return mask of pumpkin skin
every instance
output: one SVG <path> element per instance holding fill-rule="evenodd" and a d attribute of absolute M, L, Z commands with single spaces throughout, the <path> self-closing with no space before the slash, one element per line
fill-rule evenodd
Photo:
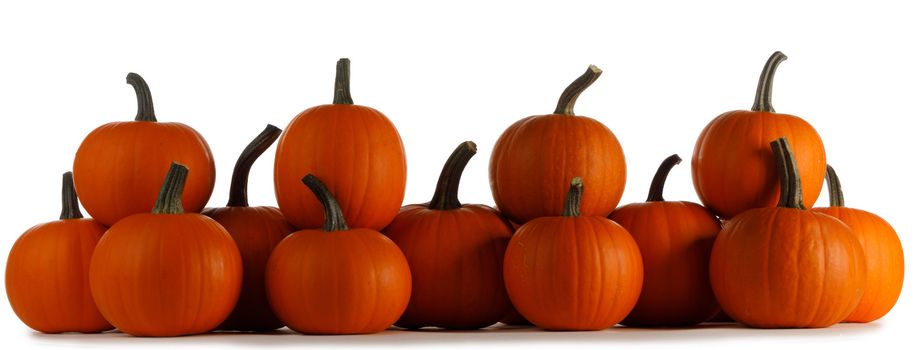
<path fill-rule="evenodd" d="M 63 208 L 60 220 L 36 225 L 28 230 L 14 243 L 8 256 L 5 277 L 6 292 L 13 311 L 29 327 L 43 333 L 59 333 L 68 332 L 95 333 L 113 329 L 98 310 L 90 294 L 88 265 L 97 243 L 105 231 L 105 227 L 91 219 L 83 219 L 80 213 L 76 195 L 73 189 L 72 174 L 68 172 L 63 176 Z"/>
<path fill-rule="evenodd" d="M 206 204 L 213 190 L 215 179 L 215 167 L 211 150 L 202 136 L 189 126 L 179 123 L 164 123 L 156 121 L 149 89 L 141 77 L 133 72 L 127 76 L 128 83 L 134 86 L 138 97 L 138 114 L 134 121 L 109 123 L 95 129 L 84 139 L 75 155 L 73 169 L 76 190 L 87 212 L 96 220 L 106 226 L 111 226 L 121 219 L 133 214 L 150 212 L 154 205 L 162 180 L 168 171 L 170 162 L 178 162 L 194 170 L 188 177 L 182 205 L 190 212 L 200 212 Z"/>
<path fill-rule="evenodd" d="M 275 161 L 275 192 L 279 207 L 289 222 L 300 229 L 322 227 L 323 219 L 323 207 L 300 181 L 304 174 L 311 173 L 328 181 L 327 186 L 341 199 L 340 204 L 350 226 L 375 230 L 381 230 L 396 216 L 402 203 L 406 184 L 407 169 L 404 149 L 398 132 L 390 120 L 382 113 L 372 108 L 353 104 L 349 90 L 349 60 L 341 59 L 338 63 L 335 100 L 333 104 L 312 107 L 302 112 L 291 121 L 279 140 Z"/>
<path fill-rule="evenodd" d="M 890 224 L 882 218 L 872 213 L 863 210 L 845 207 L 840 183 L 834 170 L 830 165 L 827 169 L 827 177 L 830 190 L 831 206 L 826 208 L 814 208 L 813 211 L 825 214 L 837 218 L 849 226 L 861 245 L 865 257 L 866 279 L 864 293 L 858 305 L 851 314 L 846 317 L 844 321 L 862 323 L 871 322 L 882 317 L 890 311 L 896 303 L 902 288 L 904 276 L 904 255 L 901 243 L 896 232 Z"/>
<path fill-rule="evenodd" d="M 601 70 L 591 65 L 586 73 L 571 84 L 563 94 L 554 114 L 527 117 L 518 121 L 505 130 L 496 143 L 490 160 L 489 175 L 492 193 L 498 209 L 511 221 L 522 224 L 538 217 L 557 215 L 557 210 L 563 206 L 567 188 L 564 184 L 572 177 L 579 176 L 590 185 L 592 190 L 584 194 L 581 211 L 586 216 L 607 216 L 615 209 L 624 190 L 626 171 L 624 153 L 618 140 L 610 130 L 600 122 L 588 117 L 574 115 L 573 106 L 578 95 L 599 77 Z"/>
<path fill-rule="evenodd" d="M 576 210 L 565 209 L 565 216 L 538 218 L 523 225 L 511 239 L 504 259 L 504 278 L 508 294 L 517 311 L 536 326 L 550 330 L 598 330 L 608 328 L 620 322 L 631 310 L 640 295 L 643 276 L 641 255 L 637 245 L 625 229 L 604 217 L 577 215 Z M 571 193 L 580 192 L 580 180 L 576 177 L 571 186 Z M 564 208 L 576 207 L 575 203 Z M 578 197 L 579 193 L 567 197 Z M 567 200 L 571 203 L 577 200 Z"/>
<path fill-rule="evenodd" d="M 760 78 L 756 101 L 751 111 L 733 111 L 722 114 L 710 122 L 698 136 L 692 159 L 692 173 L 695 189 L 703 205 L 725 220 L 752 208 L 773 207 L 777 204 L 780 193 L 775 162 L 769 150 L 769 142 L 780 137 L 786 138 L 796 154 L 803 191 L 803 203 L 806 208 L 812 208 L 822 188 L 822 179 L 826 166 L 826 156 L 823 142 L 814 128 L 803 119 L 793 115 L 776 113 L 771 104 L 771 86 L 776 66 L 787 57 L 777 51 L 767 62 Z"/>

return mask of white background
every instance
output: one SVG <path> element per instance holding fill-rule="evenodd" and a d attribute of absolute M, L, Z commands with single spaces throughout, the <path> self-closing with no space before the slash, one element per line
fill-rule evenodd
<path fill-rule="evenodd" d="M 226 202 L 230 171 L 239 151 L 269 122 L 283 128 L 293 116 L 307 107 L 331 102 L 335 60 L 351 57 L 353 100 L 385 112 L 401 131 L 408 158 L 407 203 L 428 201 L 443 160 L 461 140 L 475 140 L 480 148 L 464 175 L 459 197 L 465 202 L 493 203 L 487 181 L 487 165 L 493 143 L 502 130 L 521 117 L 552 112 L 560 92 L 590 64 L 601 66 L 605 74 L 581 97 L 575 111 L 606 123 L 619 138 L 627 155 L 628 181 L 623 203 L 643 200 L 653 172 L 664 157 L 677 152 L 686 160 L 671 173 L 665 197 L 696 201 L 688 164 L 696 137 L 708 121 L 724 111 L 751 107 L 756 81 L 766 58 L 776 49 L 789 55 L 775 79 L 774 104 L 778 111 L 803 116 L 821 132 L 830 160 L 842 178 L 848 205 L 879 213 L 899 230 L 910 268 L 915 249 L 913 163 L 918 52 L 914 39 L 917 12 L 907 2 L 815 2 L 773 1 L 738 4 L 730 1 L 612 3 L 572 1 L 487 3 L 468 0 L 449 4 L 405 3 L 399 4 L 327 2 L 320 4 L 238 2 L 146 4 L 119 2 L 89 4 L 34 2 L 0 5 L 0 147 L 4 159 L 0 179 L 0 252 L 4 259 L 16 237 L 34 224 L 55 219 L 59 212 L 60 173 L 70 169 L 75 150 L 87 132 L 106 122 L 133 119 L 136 106 L 133 90 L 123 80 L 128 71 L 141 73 L 151 86 L 159 120 L 184 122 L 204 134 L 214 152 L 219 173 L 210 206 L 221 206 Z M 330 346 L 346 348 L 410 346 L 425 347 L 552 348 L 559 346 L 733 348 L 816 345 L 836 349 L 887 348 L 907 339 L 917 320 L 914 269 L 907 268 L 905 287 L 898 306 L 879 322 L 817 330 L 753 330 L 731 327 L 678 330 L 615 329 L 589 333 L 552 333 L 527 330 L 472 332 L 394 332 L 358 337 L 313 337 L 293 335 L 202 336 L 167 339 L 136 339 L 121 335 L 38 335 L 20 323 L 5 302 L 0 307 L 0 335 L 4 348 L 174 346 L 189 348 Z M 250 186 L 251 204 L 273 205 L 273 147 L 253 168 Z M 825 192 L 818 204 L 827 205 Z"/>

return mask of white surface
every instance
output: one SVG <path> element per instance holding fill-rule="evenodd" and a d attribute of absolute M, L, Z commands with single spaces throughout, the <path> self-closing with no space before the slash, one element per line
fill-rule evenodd
<path fill-rule="evenodd" d="M 467 0 L 446 5 L 327 2 L 323 4 L 273 3 L 253 5 L 234 3 L 158 4 L 39 2 L 0 5 L 0 144 L 5 162 L 0 173 L 1 257 L 23 230 L 58 216 L 60 174 L 71 167 L 73 154 L 86 133 L 105 122 L 134 118 L 134 92 L 123 80 L 129 70 L 144 75 L 151 87 L 160 121 L 182 121 L 203 133 L 214 151 L 219 172 L 212 207 L 225 204 L 231 167 L 240 149 L 269 122 L 283 128 L 302 109 L 331 101 L 335 60 L 351 57 L 354 102 L 381 109 L 398 126 L 407 149 L 409 180 L 406 204 L 428 200 L 445 156 L 462 140 L 476 140 L 480 151 L 467 168 L 459 193 L 463 201 L 493 204 L 487 182 L 487 163 L 494 140 L 512 122 L 527 115 L 551 113 L 563 88 L 593 63 L 606 72 L 580 99 L 576 111 L 604 122 L 618 135 L 627 155 L 629 179 L 623 203 L 643 200 L 652 175 L 662 158 L 677 152 L 686 160 L 671 173 L 666 198 L 695 200 L 688 163 L 696 137 L 708 121 L 724 111 L 750 108 L 760 68 L 775 49 L 788 54 L 775 79 L 774 104 L 778 111 L 802 116 L 818 129 L 844 185 L 848 204 L 880 214 L 899 230 L 910 267 L 916 242 L 912 222 L 916 192 L 910 155 L 916 148 L 914 123 L 918 56 L 913 36 L 918 28 L 909 2 L 821 3 L 778 1 L 745 5 L 728 1 L 616 4 L 579 2 L 494 4 Z M 38 335 L 21 324 L 4 301 L 0 305 L 0 335 L 6 348 L 161 346 L 167 344 L 183 348 L 330 346 L 346 348 L 411 346 L 430 347 L 553 348 L 560 346 L 679 346 L 683 349 L 819 345 L 837 349 L 888 348 L 906 340 L 917 319 L 913 269 L 907 267 L 905 288 L 896 309 L 876 324 L 837 326 L 829 329 L 769 331 L 729 328 L 648 331 L 621 329 L 590 333 L 554 333 L 525 330 L 473 332 L 393 332 L 361 337 L 309 337 L 290 335 L 199 336 L 174 339 L 135 339 L 120 335 Z M 273 204 L 272 150 L 254 165 L 250 187 L 252 204 Z M 818 204 L 828 204 L 824 193 Z"/>

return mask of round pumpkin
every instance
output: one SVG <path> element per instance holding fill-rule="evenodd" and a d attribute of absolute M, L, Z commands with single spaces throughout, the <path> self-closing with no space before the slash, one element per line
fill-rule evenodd
<path fill-rule="evenodd" d="M 517 311 L 536 326 L 551 330 L 598 330 L 608 328 L 620 322 L 632 309 L 640 295 L 643 277 L 643 270 L 639 248 L 628 232 L 623 227 L 604 217 L 596 216 L 581 216 L 579 211 L 583 185 L 581 178 L 573 178 L 566 200 L 562 216 L 544 217 L 530 221 L 520 227 L 509 243 L 504 262 L 504 278 L 508 294 Z"/>
<path fill-rule="evenodd" d="M 173 163 L 169 170 L 152 213 L 131 215 L 112 226 L 98 244 L 90 264 L 90 285 L 93 297 L 103 316 L 122 332 L 137 336 L 177 336 L 207 332 L 218 326 L 232 311 L 239 295 L 242 276 L 242 264 L 239 252 L 232 238 L 217 222 L 201 214 L 184 213 L 182 207 L 182 192 L 188 173 L 187 167 Z"/>
<path fill-rule="evenodd" d="M 747 326 L 762 328 L 814 328 L 831 326 L 841 321 L 853 311 L 862 296 L 865 286 L 865 263 L 862 249 L 850 228 L 836 218 L 805 209 L 795 160 L 787 140 L 782 138 L 772 143 L 781 183 L 781 196 L 778 207 L 753 209 L 743 213 L 728 221 L 724 229 L 717 237 L 712 251 L 710 276 L 712 287 L 721 306 L 730 317 Z"/>
<path fill-rule="evenodd" d="M 268 299 L 278 318 L 293 331 L 309 334 L 359 334 L 380 332 L 394 323 L 404 311 L 411 295 L 411 274 L 407 261 L 397 245 L 377 231 L 363 228 L 349 229 L 343 211 L 329 189 L 315 175 L 309 174 L 302 180 L 315 194 L 325 209 L 326 219 L 322 229 L 297 231 L 285 238 L 274 250 L 269 258 L 265 274 Z"/>
<path fill-rule="evenodd" d="M 283 133 L 278 143 L 275 164 L 275 192 L 279 207 L 287 219 L 299 229 L 304 229 L 321 227 L 323 222 L 323 209 L 321 204 L 300 181 L 304 174 L 311 173 L 328 181 L 327 185 L 341 200 L 340 205 L 351 227 L 381 230 L 397 215 L 404 196 L 407 170 L 404 149 L 398 132 L 390 120 L 382 113 L 372 108 L 353 104 L 349 88 L 349 60 L 345 58 L 338 61 L 333 103 L 309 108 L 295 117 Z"/>
<path fill-rule="evenodd" d="M 708 124 L 697 139 L 692 159 L 692 173 L 695 189 L 702 203 L 720 217 L 728 219 L 749 209 L 776 206 L 779 198 L 779 175 L 769 149 L 769 142 L 780 137 L 786 138 L 796 154 L 803 191 L 803 203 L 806 208 L 811 208 L 819 195 L 826 166 L 826 156 L 822 140 L 814 128 L 802 118 L 793 115 L 776 113 L 771 102 L 773 80 L 777 66 L 787 57 L 780 52 L 775 52 L 767 61 L 760 76 L 754 105 L 750 111 L 740 110 L 723 113 Z"/>
<path fill-rule="evenodd" d="M 866 264 L 866 281 L 863 296 L 854 311 L 845 318 L 845 322 L 871 322 L 882 317 L 890 311 L 896 303 L 902 288 L 904 276 L 904 255 L 902 245 L 896 232 L 890 224 L 882 218 L 872 213 L 863 210 L 845 207 L 843 194 L 840 182 L 832 166 L 827 166 L 826 176 L 829 189 L 831 206 L 826 208 L 816 208 L 812 210 L 837 218 L 849 226 L 863 248 Z"/>
<path fill-rule="evenodd" d="M 505 130 L 496 143 L 490 161 L 489 175 L 492 193 L 498 209 L 512 221 L 523 224 L 535 218 L 557 215 L 557 211 L 564 203 L 567 188 L 564 184 L 572 177 L 579 176 L 592 187 L 583 197 L 581 210 L 585 216 L 607 216 L 615 209 L 624 190 L 626 174 L 624 153 L 615 135 L 603 123 L 588 117 L 574 115 L 573 108 L 577 97 L 601 75 L 601 70 L 593 65 L 564 91 L 553 114 L 528 117 L 518 121 Z"/>
<path fill-rule="evenodd" d="M 179 162 L 194 170 L 188 177 L 182 205 L 190 212 L 200 212 L 206 204 L 213 190 L 215 178 L 215 168 L 212 154 L 207 143 L 199 133 L 185 124 L 158 122 L 155 115 L 150 90 L 143 78 L 133 72 L 127 75 L 127 82 L 133 86 L 137 95 L 138 111 L 134 121 L 109 123 L 95 129 L 84 139 L 76 153 L 73 169 L 76 190 L 87 212 L 96 220 L 106 226 L 111 226 L 121 219 L 133 214 L 148 213 L 152 210 L 162 180 L 168 171 L 170 162 Z"/>
<path fill-rule="evenodd" d="M 708 320 L 720 310 L 709 283 L 709 267 L 710 255 L 714 240 L 721 228 L 720 221 L 707 209 L 695 203 L 683 201 L 665 201 L 662 194 L 666 178 L 672 167 L 681 162 L 681 158 L 674 154 L 662 163 L 653 179 L 646 202 L 629 204 L 617 209 L 610 215 L 611 219 L 626 229 L 635 240 L 641 252 L 644 270 L 642 291 L 635 307 L 622 323 L 629 326 L 691 326 Z"/>
<path fill-rule="evenodd" d="M 62 197 L 63 207 L 59 220 L 37 225 L 26 231 L 13 245 L 8 256 L 5 276 L 6 292 L 12 309 L 22 322 L 33 329 L 45 333 L 58 333 L 69 332 L 94 333 L 109 330 L 113 328 L 103 317 L 93 301 L 90 293 L 88 266 L 94 249 L 106 228 L 94 220 L 83 218 L 73 186 L 72 173 L 68 172 L 63 175 Z"/>

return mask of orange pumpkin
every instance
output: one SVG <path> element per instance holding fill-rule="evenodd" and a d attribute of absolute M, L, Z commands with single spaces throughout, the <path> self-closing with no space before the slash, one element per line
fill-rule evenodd
<path fill-rule="evenodd" d="M 621 321 L 632 309 L 640 295 L 643 276 L 641 257 L 637 244 L 623 227 L 604 217 L 579 215 L 580 201 L 582 194 L 582 180 L 574 177 L 561 216 L 537 218 L 523 225 L 511 239 L 504 260 L 504 277 L 507 290 L 513 305 L 526 319 L 541 328 L 552 330 L 597 330 L 610 327 Z"/>
<path fill-rule="evenodd" d="M 863 296 L 854 311 L 845 318 L 845 322 L 869 322 L 879 319 L 891 310 L 896 303 L 902 288 L 904 276 L 904 255 L 902 246 L 897 234 L 890 224 L 880 217 L 867 211 L 845 207 L 842 189 L 836 173 L 831 166 L 827 166 L 826 176 L 829 189 L 831 206 L 827 208 L 817 208 L 813 210 L 839 219 L 850 227 L 863 249 L 866 263 L 866 282 Z"/>
<path fill-rule="evenodd" d="M 498 211 L 485 205 L 460 203 L 457 194 L 462 171 L 477 151 L 475 143 L 468 141 L 459 145 L 444 165 L 432 199 L 429 203 L 405 206 L 383 233 L 394 241 L 404 252 L 411 270 L 412 294 L 406 311 L 396 323 L 399 327 L 416 328 L 428 326 L 456 329 L 473 329 L 486 327 L 498 322 L 511 306 L 503 284 L 502 269 L 504 253 L 512 233 L 510 225 Z"/>
<path fill-rule="evenodd" d="M 564 203 L 567 188 L 564 184 L 575 175 L 581 176 L 592 188 L 584 195 L 581 210 L 585 216 L 608 216 L 619 202 L 624 189 L 626 174 L 624 153 L 615 135 L 601 122 L 588 117 L 574 115 L 573 108 L 578 96 L 599 77 L 602 71 L 593 65 L 588 70 L 564 91 L 553 114 L 527 117 L 511 125 L 499 138 L 492 153 L 489 172 L 491 189 L 498 209 L 512 221 L 522 224 L 539 217 L 557 215 L 557 211 Z"/>
<path fill-rule="evenodd" d="M 310 173 L 327 180 L 329 188 L 341 199 L 340 205 L 349 224 L 353 227 L 380 230 L 390 222 L 398 212 L 404 196 L 407 170 L 404 149 L 398 132 L 390 120 L 380 112 L 372 108 L 353 104 L 349 88 L 349 60 L 345 58 L 338 61 L 333 104 L 312 107 L 302 112 L 293 119 L 281 137 L 278 144 L 275 162 L 275 192 L 280 210 L 293 225 L 301 229 L 322 227 L 323 209 L 321 204 L 300 182 L 302 174 Z"/>
<path fill-rule="evenodd" d="M 273 313 L 267 300 L 264 284 L 264 272 L 267 261 L 274 247 L 284 238 L 294 230 L 277 208 L 268 206 L 251 207 L 248 203 L 247 191 L 248 175 L 254 161 L 280 136 L 281 130 L 271 124 L 243 150 L 236 163 L 232 176 L 229 199 L 226 207 L 205 209 L 203 214 L 212 218 L 226 229 L 236 243 L 240 251 L 243 265 L 243 278 L 240 296 L 234 310 L 219 328 L 229 330 L 254 331 L 265 331 L 284 327 Z"/>
<path fill-rule="evenodd" d="M 309 174 L 302 180 L 315 194 L 325 209 L 326 219 L 323 229 L 297 231 L 285 238 L 275 249 L 269 259 L 266 270 L 266 285 L 269 301 L 278 318 L 290 328 L 298 332 L 310 334 L 353 334 L 374 333 L 384 330 L 394 323 L 404 311 L 411 295 L 411 274 L 405 257 L 395 244 L 377 231 L 361 228 L 349 229 L 343 211 L 329 189 L 314 175 Z"/>
<path fill-rule="evenodd" d="M 127 75 L 127 82 L 133 86 L 137 95 L 138 111 L 134 121 L 109 123 L 95 129 L 84 140 L 76 153 L 73 169 L 76 190 L 82 201 L 84 207 L 91 216 L 104 225 L 111 226 L 121 219 L 133 214 L 148 213 L 153 208 L 161 182 L 168 170 L 171 161 L 182 163 L 195 171 L 188 177 L 182 205 L 191 212 L 200 212 L 206 204 L 212 192 L 215 179 L 214 161 L 208 145 L 201 135 L 189 126 L 179 123 L 167 123 L 157 122 L 154 112 L 150 90 L 143 78 L 133 72 Z"/>
<path fill-rule="evenodd" d="M 622 323 L 631 326 L 690 326 L 706 321 L 716 314 L 720 308 L 711 289 L 709 279 L 709 259 L 714 240 L 721 228 L 720 221 L 704 207 L 695 203 L 682 201 L 664 201 L 662 194 L 666 178 L 673 166 L 681 162 L 681 158 L 674 154 L 662 163 L 653 179 L 646 202 L 630 204 L 616 209 L 609 217 L 629 231 L 640 249 L 643 261 L 644 275 L 642 292 L 635 307 Z"/>
<path fill-rule="evenodd" d="M 785 60 L 786 56 L 780 52 L 775 52 L 769 59 L 764 67 L 759 80 L 755 101 L 751 111 L 740 110 L 723 113 L 708 124 L 698 137 L 692 160 L 692 174 L 696 191 L 702 203 L 719 216 L 727 219 L 752 208 L 773 207 L 779 202 L 779 176 L 776 172 L 776 166 L 769 150 L 769 142 L 779 137 L 786 137 L 795 152 L 798 161 L 799 173 L 803 187 L 803 203 L 806 208 L 812 208 L 820 192 L 826 165 L 826 157 L 822 140 L 814 128 L 804 120 L 796 116 L 776 113 L 771 103 L 772 82 L 778 64 Z"/>
<path fill-rule="evenodd" d="M 101 312 L 119 331 L 136 336 L 175 336 L 207 332 L 218 326 L 232 311 L 239 294 L 242 276 L 242 263 L 238 249 L 225 229 L 212 219 L 200 214 L 184 213 L 182 207 L 182 192 L 188 173 L 187 167 L 173 163 L 168 172 L 152 213 L 131 215 L 112 226 L 99 242 L 90 262 L 90 284 L 93 297 Z"/>
<path fill-rule="evenodd" d="M 803 328 L 826 327 L 841 321 L 852 312 L 857 305 L 865 288 L 865 266 L 863 252 L 851 229 L 836 218 L 804 208 L 796 163 L 787 140 L 782 138 L 772 143 L 781 183 L 781 196 L 778 207 L 753 209 L 739 215 L 728 222 L 717 238 L 712 252 L 710 278 L 717 300 L 730 317 L 748 326 L 764 328 Z"/>
<path fill-rule="evenodd" d="M 14 244 L 8 256 L 5 277 L 6 291 L 11 307 L 23 323 L 39 332 L 48 333 L 76 332 L 93 333 L 109 330 L 113 328 L 102 316 L 92 299 L 90 292 L 88 265 L 94 249 L 106 228 L 92 219 L 83 219 L 73 184 L 72 173 L 68 172 L 63 175 L 62 197 L 63 207 L 59 220 L 37 225 L 26 231 Z"/>

